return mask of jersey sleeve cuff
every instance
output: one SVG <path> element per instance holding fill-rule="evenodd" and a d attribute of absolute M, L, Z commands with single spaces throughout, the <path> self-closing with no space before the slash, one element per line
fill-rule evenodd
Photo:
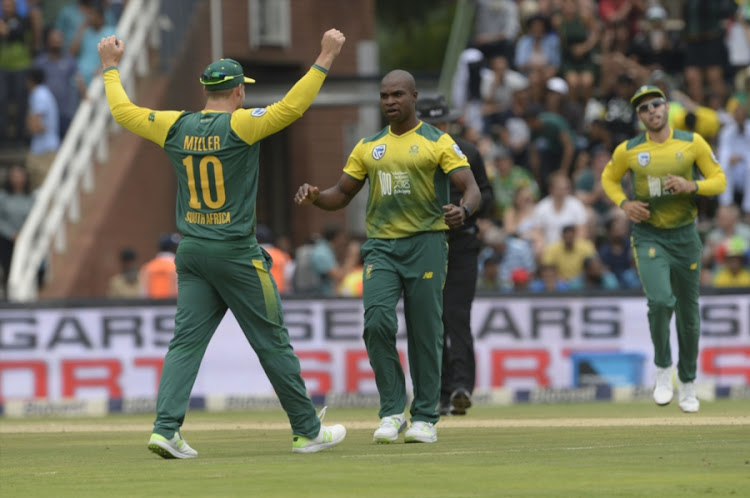
<path fill-rule="evenodd" d="M 624 199 L 620 202 L 618 206 L 621 208 L 622 208 L 623 204 L 628 201 L 627 197 L 626 199 Z"/>
<path fill-rule="evenodd" d="M 112 70 L 116 70 L 118 69 L 117 66 L 111 66 L 105 69 L 104 69 L 103 73 L 105 73 Z"/>
<path fill-rule="evenodd" d="M 328 73 L 328 71 L 322 67 L 314 63 L 312 67 L 317 69 L 327 75 Z"/>
<path fill-rule="evenodd" d="M 696 188 L 694 193 L 697 194 L 698 194 L 699 190 L 699 185 L 697 181 L 694 181 L 695 187 Z"/>

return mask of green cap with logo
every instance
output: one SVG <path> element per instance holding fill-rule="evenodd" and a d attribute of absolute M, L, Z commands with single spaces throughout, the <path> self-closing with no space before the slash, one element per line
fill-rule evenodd
<path fill-rule="evenodd" d="M 660 97 L 666 100 L 666 96 L 659 87 L 651 85 L 644 85 L 639 87 L 635 93 L 630 100 L 630 102 L 633 107 L 637 107 L 640 101 L 645 97 L 649 96 L 653 96 Z"/>
<path fill-rule="evenodd" d="M 244 76 L 243 68 L 238 62 L 232 59 L 220 59 L 208 65 L 200 78 L 200 82 L 205 86 L 206 90 L 211 91 L 231 89 L 243 83 L 255 83 L 255 80 Z"/>

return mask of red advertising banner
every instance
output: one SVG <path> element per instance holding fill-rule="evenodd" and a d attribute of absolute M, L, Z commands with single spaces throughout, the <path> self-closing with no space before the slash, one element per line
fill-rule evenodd
<path fill-rule="evenodd" d="M 0 401 L 24 399 L 93 399 L 152 398 L 156 396 L 163 358 L 173 333 L 174 306 L 153 306 L 134 307 L 8 308 L 0 310 Z M 639 296 L 527 298 L 506 296 L 476 298 L 471 314 L 477 361 L 477 392 L 501 387 L 521 389 L 573 387 L 585 381 L 587 372 L 580 366 L 599 363 L 627 382 L 650 385 L 654 372 L 645 298 Z M 376 393 L 373 377 L 362 338 L 363 312 L 361 300 L 285 300 L 285 320 L 309 390 L 313 394 Z M 721 386 L 750 386 L 750 295 L 715 295 L 701 298 L 702 325 L 698 380 Z M 232 314 L 226 314 L 207 351 L 193 391 L 193 396 L 262 396 L 274 394 L 256 358 Z M 407 370 L 404 321 L 399 309 L 398 345 Z M 677 343 L 673 330 L 673 354 L 676 362 Z"/>

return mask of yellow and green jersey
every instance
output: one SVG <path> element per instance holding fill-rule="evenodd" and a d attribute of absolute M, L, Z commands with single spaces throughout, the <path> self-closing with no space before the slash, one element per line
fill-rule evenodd
<path fill-rule="evenodd" d="M 282 129 L 300 117 L 313 101 L 324 81 L 327 72 L 314 65 L 305 76 L 301 78 L 281 101 L 265 108 L 241 109 L 231 113 L 207 110 L 196 113 L 180 111 L 155 111 L 132 104 L 122 87 L 117 68 L 106 69 L 104 76 L 107 98 L 115 121 L 134 133 L 155 143 L 165 150 L 177 175 L 178 183 L 176 210 L 177 227 L 183 235 L 215 240 L 236 240 L 255 233 L 256 221 L 255 205 L 257 196 L 259 140 Z"/>
<path fill-rule="evenodd" d="M 359 181 L 369 179 L 369 195 L 366 213 L 366 229 L 368 238 L 393 239 L 409 237 L 422 232 L 447 230 L 448 226 L 444 223 L 442 206 L 449 203 L 449 175 L 456 170 L 469 167 L 466 157 L 449 135 L 426 123 L 420 122 L 414 129 L 401 135 L 390 133 L 390 127 L 385 128 L 375 135 L 362 139 L 354 148 L 344 168 L 344 173 Z"/>
<path fill-rule="evenodd" d="M 677 228 L 694 222 L 697 212 L 695 201 L 695 194 L 707 196 L 717 195 L 723 191 L 726 185 L 726 178 L 709 145 L 700 135 L 688 131 L 672 130 L 669 139 L 662 143 L 653 142 L 646 133 L 622 143 L 615 149 L 612 158 L 602 173 L 602 185 L 606 193 L 615 204 L 619 205 L 627 199 L 621 184 L 622 177 L 629 171 L 632 176 L 635 200 L 649 203 L 650 217 L 646 222 L 658 228 Z M 664 186 L 669 174 L 685 178 L 696 183 L 698 190 L 694 193 L 673 193 Z M 705 179 L 696 180 L 696 166 Z"/>

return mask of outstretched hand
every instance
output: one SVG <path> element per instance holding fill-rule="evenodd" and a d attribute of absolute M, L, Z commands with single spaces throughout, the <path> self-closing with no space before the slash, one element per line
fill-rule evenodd
<path fill-rule="evenodd" d="M 317 199 L 319 195 L 320 191 L 318 187 L 310 185 L 306 183 L 300 186 L 294 198 L 294 202 L 299 205 L 306 205 L 313 204 Z"/>
<path fill-rule="evenodd" d="M 122 58 L 124 51 L 124 41 L 117 39 L 116 35 L 112 35 L 101 39 L 97 47 L 103 69 L 118 65 L 121 58 Z"/>

